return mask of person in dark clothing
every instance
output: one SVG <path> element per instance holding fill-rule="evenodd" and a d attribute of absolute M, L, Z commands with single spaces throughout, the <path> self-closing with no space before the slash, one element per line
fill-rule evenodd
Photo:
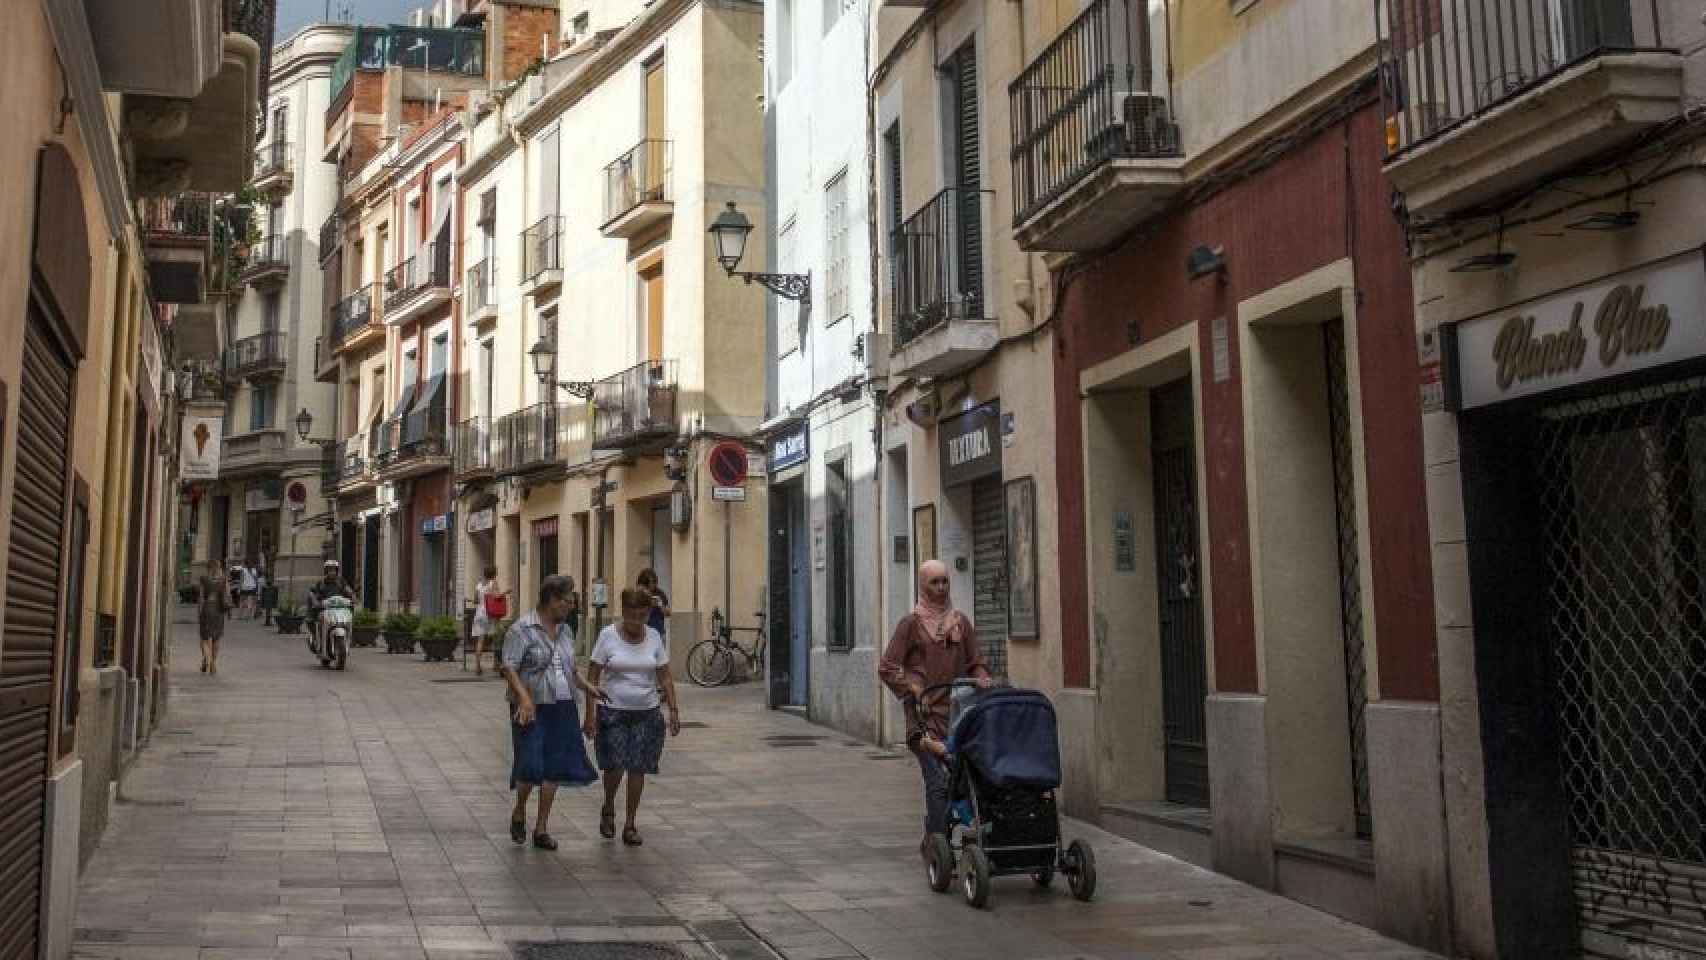
<path fill-rule="evenodd" d="M 668 633 L 668 623 L 671 612 L 669 596 L 660 588 L 658 575 L 653 568 L 644 568 L 637 577 L 637 586 L 648 594 L 651 605 L 648 612 L 647 626 L 656 631 L 667 645 Z"/>

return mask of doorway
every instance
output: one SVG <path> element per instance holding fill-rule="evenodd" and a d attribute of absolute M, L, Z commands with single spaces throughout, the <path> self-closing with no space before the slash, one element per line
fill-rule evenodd
<path fill-rule="evenodd" d="M 1151 450 L 1154 508 L 1157 605 L 1159 624 L 1163 712 L 1165 797 L 1168 802 L 1200 807 L 1209 806 L 1206 717 L 1206 656 L 1203 638 L 1192 391 L 1189 378 L 1176 380 L 1151 392 Z"/>
<path fill-rule="evenodd" d="M 986 664 L 992 675 L 1001 678 L 1008 676 L 1007 640 L 1005 508 L 1001 475 L 997 474 L 974 481 L 971 487 L 971 506 L 973 529 L 973 567 L 974 621 Z"/>
<path fill-rule="evenodd" d="M 422 536 L 422 549 L 423 557 L 419 595 L 420 612 L 422 616 L 438 616 L 444 613 L 442 600 L 445 570 L 445 547 L 447 536 L 443 533 L 434 533 Z"/>
<path fill-rule="evenodd" d="M 378 611 L 380 607 L 381 575 L 381 519 L 377 516 L 369 516 L 364 523 L 365 531 L 363 539 L 362 580 L 363 606 L 370 611 Z"/>
<path fill-rule="evenodd" d="M 672 577 L 673 545 L 673 528 L 671 522 L 671 513 L 669 504 L 666 500 L 662 505 L 654 506 L 651 511 L 651 567 L 658 576 L 658 585 L 665 595 L 673 598 Z"/>
<path fill-rule="evenodd" d="M 803 478 L 796 478 L 770 488 L 770 617 L 769 671 L 772 705 L 803 707 L 810 703 L 811 603 L 810 545 L 806 530 L 806 501 Z"/>

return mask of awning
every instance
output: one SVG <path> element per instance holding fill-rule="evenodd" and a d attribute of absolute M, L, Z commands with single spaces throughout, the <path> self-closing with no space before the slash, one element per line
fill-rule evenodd
<path fill-rule="evenodd" d="M 393 408 L 388 420 L 401 420 L 412 407 L 418 386 L 417 382 L 411 381 L 405 385 L 397 403 Z"/>
<path fill-rule="evenodd" d="M 441 373 L 432 376 L 425 388 L 417 393 L 412 406 L 405 411 L 409 413 L 425 411 L 430 411 L 435 403 L 441 398 L 444 391 L 445 374 Z M 400 411 L 405 409 L 400 406 Z"/>

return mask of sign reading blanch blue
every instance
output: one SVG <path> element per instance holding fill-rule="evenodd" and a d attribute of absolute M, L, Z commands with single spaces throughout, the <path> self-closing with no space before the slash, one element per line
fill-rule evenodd
<path fill-rule="evenodd" d="M 802 422 L 793 430 L 775 437 L 771 440 L 769 451 L 770 472 L 776 473 L 804 462 L 809 458 L 809 432 L 806 424 Z"/>

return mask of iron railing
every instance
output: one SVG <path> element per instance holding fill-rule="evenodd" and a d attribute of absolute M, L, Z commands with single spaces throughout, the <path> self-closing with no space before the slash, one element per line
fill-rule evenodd
<path fill-rule="evenodd" d="M 1156 93 L 1158 71 L 1145 0 L 1094 0 L 1010 85 L 1012 140 L 1011 154 L 1015 196 L 1015 226 L 1023 222 L 1106 163 L 1117 158 L 1171 157 L 1180 155 L 1179 133 L 1164 96 Z"/>
<path fill-rule="evenodd" d="M 492 434 L 491 422 L 488 417 L 476 416 L 455 425 L 452 444 L 454 473 L 458 478 L 491 472 L 494 468 L 492 452 Z"/>
<path fill-rule="evenodd" d="M 324 221 L 319 229 L 319 260 L 323 265 L 335 253 L 341 248 L 342 238 L 342 221 L 337 213 L 333 213 Z"/>
<path fill-rule="evenodd" d="M 276 39 L 276 0 L 224 0 L 222 8 L 225 31 L 244 34 L 256 42 L 261 54 L 257 72 L 258 87 L 256 92 L 257 116 L 256 138 L 260 138 L 266 132 L 267 114 L 265 106 L 269 102 L 271 74 L 272 54 Z"/>
<path fill-rule="evenodd" d="M 253 178 L 258 180 L 275 174 L 290 173 L 292 166 L 292 159 L 289 141 L 276 139 L 256 149 Z"/>
<path fill-rule="evenodd" d="M 152 237 L 193 239 L 211 241 L 213 230 L 213 213 L 215 198 L 214 194 L 190 192 L 171 197 L 147 198 L 143 201 L 142 223 L 143 231 Z"/>
<path fill-rule="evenodd" d="M 324 445 L 321 450 L 322 455 L 320 469 L 320 488 L 323 496 L 330 496 L 340 483 L 340 466 L 335 445 Z"/>
<path fill-rule="evenodd" d="M 1659 0 L 1377 0 L 1376 21 L 1386 81 L 1382 86 L 1384 113 L 1395 126 L 1388 136 L 1389 155 L 1394 157 L 1442 135 L 1539 86 L 1572 65 L 1605 54 L 1665 50 Z"/>
<path fill-rule="evenodd" d="M 605 167 L 605 223 L 610 223 L 642 204 L 670 202 L 671 142 L 666 140 L 644 140 Z"/>
<path fill-rule="evenodd" d="M 497 301 L 495 263 L 492 258 L 488 258 L 468 269 L 465 286 L 464 303 L 464 311 L 468 314 L 478 313 L 488 308 L 495 308 Z"/>
<path fill-rule="evenodd" d="M 561 269 L 561 241 L 563 225 L 563 217 L 554 215 L 544 217 L 523 232 L 524 282 L 530 282 L 546 271 Z"/>
<path fill-rule="evenodd" d="M 432 240 L 422 246 L 419 255 L 406 259 L 385 274 L 385 307 L 387 312 L 429 288 L 447 288 L 450 284 L 450 263 L 451 243 Z"/>
<path fill-rule="evenodd" d="M 519 474 L 545 469 L 562 464 L 568 448 L 567 428 L 572 421 L 572 411 L 567 403 L 542 402 L 499 418 L 494 425 L 489 439 L 490 455 L 493 469 L 500 474 Z"/>
<path fill-rule="evenodd" d="M 284 270 L 288 270 L 288 236 L 275 234 L 263 238 L 255 243 L 251 248 L 244 272 L 250 276 Z"/>
<path fill-rule="evenodd" d="M 227 376 L 238 377 L 253 375 L 259 373 L 277 373 L 284 369 L 287 359 L 285 331 L 269 331 L 237 340 L 226 351 L 225 365 Z"/>
<path fill-rule="evenodd" d="M 334 457 L 338 467 L 338 485 L 353 483 L 365 479 L 368 475 L 369 436 L 365 433 L 356 433 L 336 445 Z"/>
<path fill-rule="evenodd" d="M 351 337 L 373 322 L 374 285 L 369 284 L 335 304 L 332 310 L 332 328 L 331 345 L 334 350 Z"/>
<path fill-rule="evenodd" d="M 676 434 L 678 397 L 677 362 L 671 358 L 642 363 L 593 384 L 593 446 L 601 448 L 618 448 Z"/>
<path fill-rule="evenodd" d="M 895 230 L 892 237 L 894 316 L 894 345 L 898 348 L 948 320 L 984 319 L 983 268 L 983 224 L 988 221 L 989 191 L 949 188 L 941 191 Z"/>

